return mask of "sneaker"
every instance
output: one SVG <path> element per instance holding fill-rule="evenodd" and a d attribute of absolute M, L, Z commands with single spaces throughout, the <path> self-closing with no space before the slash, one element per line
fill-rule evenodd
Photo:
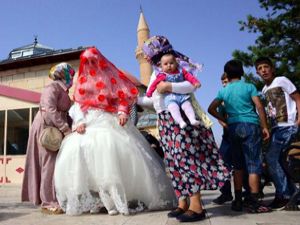
<path fill-rule="evenodd" d="M 231 209 L 234 211 L 240 212 L 243 211 L 243 202 L 240 200 L 236 200 L 232 201 Z"/>
<path fill-rule="evenodd" d="M 213 200 L 213 203 L 220 205 L 221 205 L 228 201 L 232 201 L 233 199 L 232 195 L 228 195 L 222 194 L 220 196 Z"/>
<path fill-rule="evenodd" d="M 284 208 L 289 201 L 289 199 L 285 199 L 281 197 L 277 197 L 277 195 L 275 198 L 269 206 L 271 208 L 274 210 L 278 210 L 277 211 L 284 209 Z"/>
<path fill-rule="evenodd" d="M 93 206 L 90 210 L 90 214 L 96 214 L 100 213 L 101 207 L 99 206 Z"/>
<path fill-rule="evenodd" d="M 110 216 L 114 216 L 120 213 L 115 209 L 112 209 L 108 211 L 108 213 Z"/>

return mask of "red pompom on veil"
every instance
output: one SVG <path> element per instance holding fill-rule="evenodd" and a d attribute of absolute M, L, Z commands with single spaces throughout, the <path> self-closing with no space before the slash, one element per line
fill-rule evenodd
<path fill-rule="evenodd" d="M 128 113 L 130 106 L 136 102 L 138 94 L 138 90 L 132 82 L 127 77 L 125 73 L 120 70 L 101 54 L 97 48 L 89 48 L 82 53 L 80 57 L 80 63 L 77 83 L 75 87 L 74 97 L 74 101 L 79 103 L 84 112 L 90 108 L 98 108 L 113 113 L 121 111 Z"/>

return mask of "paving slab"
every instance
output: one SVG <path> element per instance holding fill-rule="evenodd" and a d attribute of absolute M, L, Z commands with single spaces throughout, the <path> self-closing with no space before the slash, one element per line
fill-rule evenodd
<path fill-rule="evenodd" d="M 212 200 L 219 195 L 219 191 L 203 191 L 203 202 L 207 211 L 207 219 L 199 222 L 189 223 L 181 223 L 174 219 L 167 218 L 168 211 L 145 212 L 134 215 L 126 216 L 121 215 L 111 216 L 104 214 L 99 214 L 93 215 L 89 214 L 85 214 L 78 216 L 69 216 L 64 214 L 58 215 L 50 215 L 42 214 L 39 207 L 32 206 L 30 203 L 20 203 L 20 186 L 14 186 L 4 185 L 0 187 L 0 224 L 3 225 L 180 225 L 194 224 L 201 225 L 300 225 L 300 211 L 293 212 L 289 211 L 275 211 L 270 213 L 258 214 L 250 214 L 246 212 L 239 213 L 231 211 L 229 202 L 220 206 L 212 203 Z M 273 197 L 274 187 L 266 187 L 265 190 L 266 196 L 265 198 L 267 202 L 270 202 Z"/>

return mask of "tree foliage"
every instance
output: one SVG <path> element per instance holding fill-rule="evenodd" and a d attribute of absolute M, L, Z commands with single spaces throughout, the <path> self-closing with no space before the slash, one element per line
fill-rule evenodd
<path fill-rule="evenodd" d="M 246 21 L 239 21 L 241 31 L 247 31 L 250 33 L 256 33 L 258 36 L 254 44 L 248 47 L 248 51 L 244 52 L 236 49 L 233 53 L 233 57 L 242 61 L 245 67 L 252 67 L 255 59 L 261 56 L 265 56 L 270 57 L 275 64 L 276 68 L 276 75 L 285 76 L 289 78 L 296 85 L 298 90 L 300 90 L 300 0 L 258 0 L 261 8 L 266 11 L 266 16 L 263 18 L 258 18 L 248 14 Z M 247 81 L 254 83 L 258 89 L 262 89 L 262 84 L 258 77 L 253 74 L 250 71 L 245 77 Z"/>

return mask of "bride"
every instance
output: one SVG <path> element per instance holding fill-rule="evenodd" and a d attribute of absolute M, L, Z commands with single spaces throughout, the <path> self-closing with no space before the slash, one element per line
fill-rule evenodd
<path fill-rule="evenodd" d="M 69 215 L 76 215 L 86 212 L 96 213 L 103 205 L 111 216 L 120 213 L 127 215 L 131 213 L 146 210 L 154 210 L 170 208 L 176 205 L 176 199 L 169 179 L 165 173 L 163 163 L 137 129 L 128 119 L 128 107 L 135 102 L 138 92 L 135 86 L 110 62 L 95 48 L 89 48 L 83 52 L 80 58 L 79 76 L 74 95 L 75 102 L 70 111 L 70 115 L 73 119 L 73 133 L 67 136 L 64 140 L 59 151 L 56 161 L 54 179 L 57 198 L 62 209 Z"/>

